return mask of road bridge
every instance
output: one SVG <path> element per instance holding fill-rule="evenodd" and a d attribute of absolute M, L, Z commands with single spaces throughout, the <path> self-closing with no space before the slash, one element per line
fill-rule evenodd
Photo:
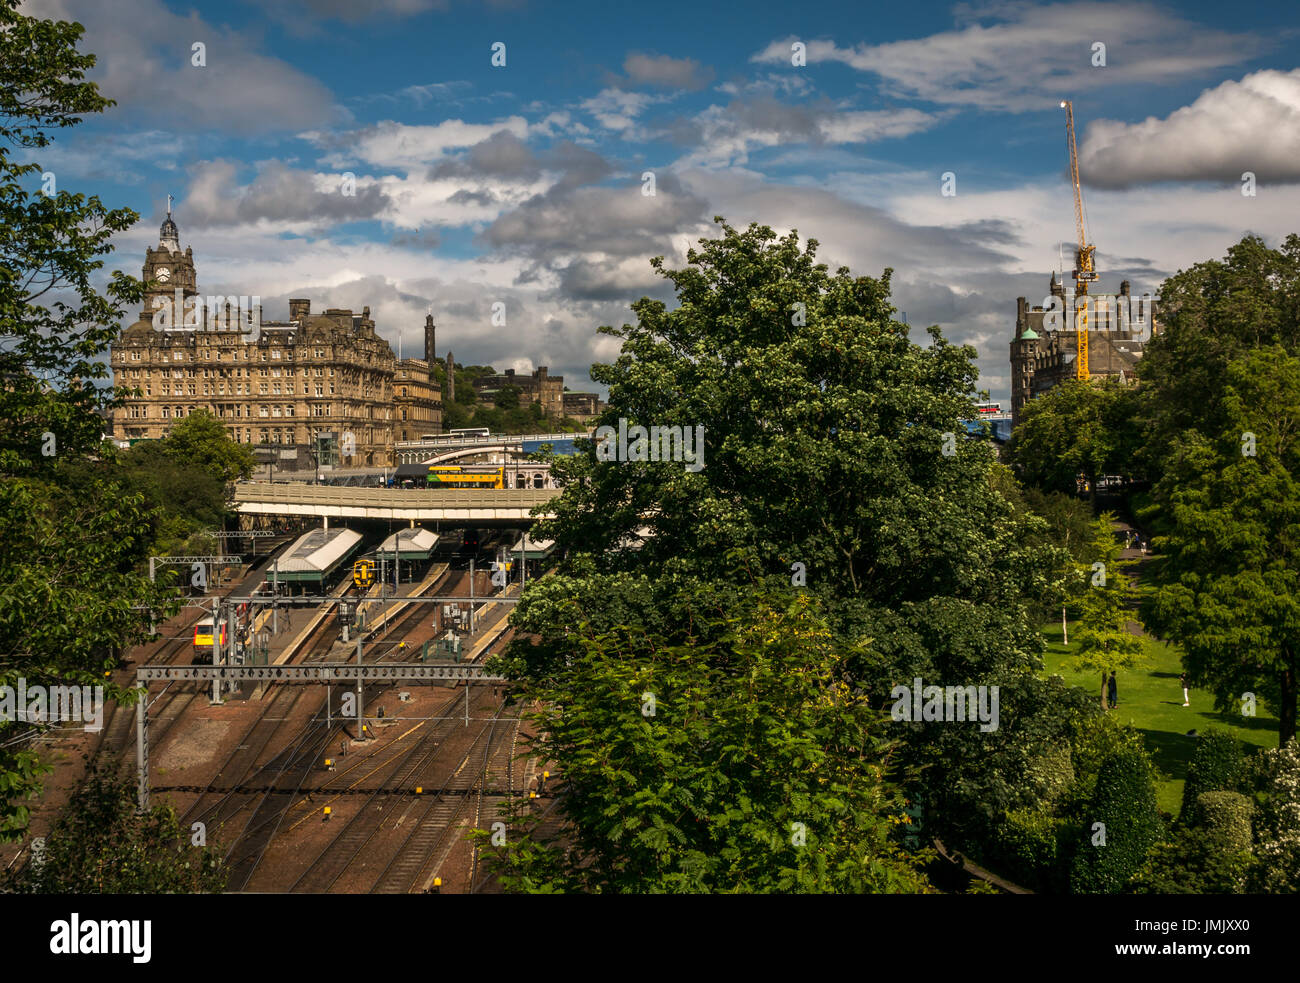
<path fill-rule="evenodd" d="M 412 489 L 322 486 L 292 483 L 240 482 L 235 485 L 233 501 L 236 511 L 245 515 L 307 516 L 325 519 L 369 519 L 417 522 L 439 521 L 486 527 L 516 527 L 536 520 L 532 510 L 560 494 L 559 489 Z"/>

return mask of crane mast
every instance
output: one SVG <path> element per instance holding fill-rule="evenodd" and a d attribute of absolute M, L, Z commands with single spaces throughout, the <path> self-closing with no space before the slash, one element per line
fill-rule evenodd
<path fill-rule="evenodd" d="M 1072 101 L 1061 101 L 1061 106 L 1067 113 L 1066 123 L 1072 187 L 1074 199 L 1077 241 L 1075 268 L 1073 274 L 1076 286 L 1076 302 L 1078 306 L 1076 322 L 1077 356 L 1076 360 L 1077 378 L 1087 381 L 1090 376 L 1088 357 L 1088 314 L 1087 305 L 1088 283 L 1098 278 L 1093 265 L 1094 245 L 1088 244 L 1085 226 L 1072 107 Z"/>

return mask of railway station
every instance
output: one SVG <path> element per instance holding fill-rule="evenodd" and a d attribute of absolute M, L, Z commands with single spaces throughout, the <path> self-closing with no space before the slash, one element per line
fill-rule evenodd
<path fill-rule="evenodd" d="M 331 579 L 344 563 L 359 547 L 364 537 L 358 532 L 342 527 L 314 529 L 299 537 L 277 561 L 274 576 L 276 580 L 303 588 L 313 587 L 318 589 Z"/>

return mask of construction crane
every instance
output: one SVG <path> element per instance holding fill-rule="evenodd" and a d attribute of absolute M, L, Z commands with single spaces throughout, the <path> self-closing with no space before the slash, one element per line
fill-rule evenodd
<path fill-rule="evenodd" d="M 1095 247 L 1087 242 L 1071 100 L 1059 103 L 1067 112 L 1066 123 L 1071 176 L 1074 199 L 1077 239 L 1076 264 L 1073 274 L 1076 286 L 1076 301 L 1078 308 L 1076 323 L 1077 351 L 1076 366 L 1078 379 L 1086 381 L 1090 377 L 1088 357 L 1088 312 L 1087 305 L 1088 283 L 1097 279 L 1093 258 Z"/>

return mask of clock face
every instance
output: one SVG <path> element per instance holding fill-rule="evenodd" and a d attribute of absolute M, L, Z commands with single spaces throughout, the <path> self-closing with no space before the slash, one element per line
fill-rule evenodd
<path fill-rule="evenodd" d="M 164 283 L 168 282 L 170 280 L 171 274 L 170 270 L 166 267 L 162 267 L 157 270 L 156 275 L 157 280 Z"/>

